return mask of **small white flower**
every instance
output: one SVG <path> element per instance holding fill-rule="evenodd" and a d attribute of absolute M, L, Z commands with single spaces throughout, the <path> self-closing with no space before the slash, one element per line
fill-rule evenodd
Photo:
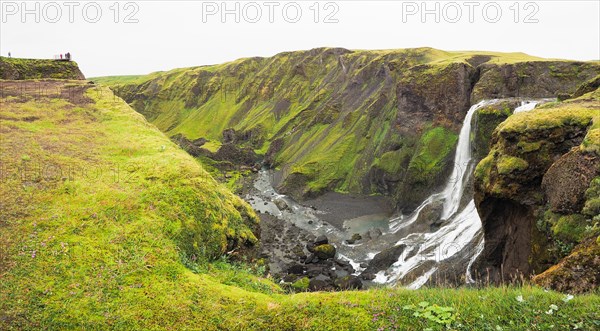
<path fill-rule="evenodd" d="M 574 298 L 574 296 L 570 294 L 568 294 L 561 300 L 565 302 L 565 303 L 568 302 Z"/>
<path fill-rule="evenodd" d="M 557 306 L 553 304 L 549 306 L 551 310 L 558 310 L 558 306 Z"/>
<path fill-rule="evenodd" d="M 552 315 L 554 311 L 551 309 L 545 312 L 545 313 L 549 315 Z"/>
<path fill-rule="evenodd" d="M 501 326 L 497 325 L 496 326 L 496 330 L 499 331 L 503 331 L 503 328 Z"/>
<path fill-rule="evenodd" d="M 526 301 L 524 300 L 522 295 L 520 295 L 516 297 L 516 299 L 518 302 L 522 302 Z"/>

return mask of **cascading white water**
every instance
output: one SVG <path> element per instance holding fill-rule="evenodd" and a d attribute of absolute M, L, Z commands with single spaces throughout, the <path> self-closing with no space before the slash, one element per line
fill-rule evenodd
<path fill-rule="evenodd" d="M 471 107 L 467 113 L 461 129 L 455 154 L 452 174 L 441 193 L 433 194 L 425 200 L 405 222 L 399 220 L 391 228 L 396 231 L 415 221 L 426 206 L 438 201 L 443 202 L 443 209 L 441 219 L 447 221 L 437 232 L 418 234 L 413 233 L 399 240 L 396 245 L 404 244 L 410 247 L 418 247 L 417 253 L 408 258 L 401 257 L 388 271 L 389 277 L 378 276 L 387 283 L 394 282 L 402 278 L 412 271 L 428 263 L 433 265 L 412 283 L 407 287 L 412 288 L 418 288 L 427 282 L 429 278 L 438 268 L 435 264 L 452 257 L 466 248 L 474 239 L 478 241 L 476 246 L 482 245 L 481 230 L 481 221 L 477 212 L 473 199 L 459 211 L 465 186 L 468 181 L 468 175 L 473 167 L 470 138 L 473 114 L 481 108 L 495 103 L 499 100 L 484 100 Z"/>
<path fill-rule="evenodd" d="M 475 165 L 472 158 L 471 147 L 471 124 L 474 113 L 481 108 L 497 103 L 501 100 L 484 100 L 471 107 L 466 115 L 460 133 L 455 155 L 453 172 L 442 192 L 431 195 L 405 220 L 401 218 L 395 221 L 391 229 L 396 230 L 404 228 L 417 219 L 421 211 L 427 206 L 437 201 L 443 201 L 443 210 L 441 219 L 447 222 L 436 232 L 420 234 L 413 233 L 400 240 L 395 244 L 418 245 L 419 249 L 416 255 L 404 259 L 402 255 L 387 273 L 389 277 L 378 276 L 387 283 L 391 283 L 401 279 L 410 272 L 427 264 L 433 265 L 412 283 L 407 287 L 417 288 L 423 285 L 438 268 L 437 264 L 454 256 L 460 252 L 469 259 L 465 272 L 465 281 L 472 284 L 473 280 L 470 270 L 474 262 L 482 251 L 484 246 L 481 221 L 472 198 L 467 204 L 460 209 L 465 187 L 469 181 L 469 177 Z M 522 101 L 520 106 L 514 109 L 514 113 L 529 111 L 534 109 L 541 102 L 551 101 L 550 99 Z"/>
<path fill-rule="evenodd" d="M 538 101 L 522 101 L 520 106 L 516 108 L 513 112 L 515 114 L 522 112 L 526 112 L 534 109 L 538 103 Z"/>
<path fill-rule="evenodd" d="M 497 101 L 492 99 L 491 101 L 482 101 L 470 108 L 465 118 L 460 132 L 454 160 L 454 165 L 452 174 L 447 183 L 441 197 L 444 201 L 442 219 L 446 220 L 451 216 L 455 214 L 458 210 L 465 186 L 468 179 L 466 175 L 472 166 L 471 143 L 470 135 L 471 133 L 471 123 L 473 115 L 477 110 Z"/>

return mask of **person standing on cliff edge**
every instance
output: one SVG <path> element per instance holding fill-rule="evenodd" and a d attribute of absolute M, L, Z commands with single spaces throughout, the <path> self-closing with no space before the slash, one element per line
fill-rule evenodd
<path fill-rule="evenodd" d="M 8 55 L 8 57 L 11 58 L 11 53 L 9 50 Z"/>

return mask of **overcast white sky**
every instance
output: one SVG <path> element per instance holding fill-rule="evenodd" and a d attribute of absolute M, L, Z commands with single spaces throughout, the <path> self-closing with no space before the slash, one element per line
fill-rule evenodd
<path fill-rule="evenodd" d="M 386 49 L 428 46 L 446 50 L 484 50 L 513 52 L 517 51 L 543 57 L 585 60 L 600 59 L 600 0 L 580 1 L 427 1 L 424 8 L 421 1 L 319 1 L 316 6 L 314 1 L 227 1 L 225 9 L 220 1 L 120 1 L 115 5 L 116 1 L 27 1 L 24 8 L 21 1 L 0 0 L 0 54 L 5 57 L 10 50 L 13 57 L 50 58 L 55 54 L 70 52 L 87 77 L 110 75 L 141 74 L 181 67 L 220 63 L 243 57 L 270 56 L 283 51 L 307 49 L 324 46 L 354 49 Z M 222 18 L 223 9 L 231 10 Z M 424 9 L 430 12 L 423 17 Z"/>

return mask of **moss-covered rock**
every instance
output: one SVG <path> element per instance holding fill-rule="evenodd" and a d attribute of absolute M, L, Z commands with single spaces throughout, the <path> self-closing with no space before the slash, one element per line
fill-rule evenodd
<path fill-rule="evenodd" d="M 533 278 L 533 282 L 540 286 L 554 289 L 558 291 L 569 293 L 580 293 L 597 291 L 600 285 L 600 236 L 588 239 L 574 249 L 571 254 L 560 261 L 559 263 Z"/>
<path fill-rule="evenodd" d="M 324 260 L 330 259 L 335 257 L 336 251 L 335 247 L 333 245 L 329 244 L 323 244 L 315 247 L 314 248 L 314 253 L 319 259 Z"/>
<path fill-rule="evenodd" d="M 474 114 L 472 121 L 473 134 L 471 138 L 472 144 L 474 151 L 474 157 L 479 160 L 483 159 L 489 152 L 492 135 L 497 126 L 509 117 L 518 104 L 518 101 L 506 101 L 487 106 L 480 109 Z"/>
<path fill-rule="evenodd" d="M 498 174 L 503 175 L 511 174 L 516 171 L 522 171 L 526 170 L 529 166 L 528 162 L 518 157 L 511 156 L 507 155 L 502 155 L 497 162 L 497 166 Z"/>
<path fill-rule="evenodd" d="M 310 279 L 307 277 L 302 277 L 294 282 L 291 286 L 294 290 L 299 292 L 303 291 L 307 291 L 309 286 Z"/>
<path fill-rule="evenodd" d="M 508 279 L 523 274 L 538 273 L 557 263 L 559 259 L 569 254 L 578 243 L 595 233 L 594 226 L 596 193 L 594 179 L 600 175 L 600 157 L 593 150 L 585 149 L 585 143 L 596 130 L 600 121 L 596 91 L 578 98 L 559 103 L 548 104 L 530 112 L 513 115 L 497 127 L 492 138 L 491 152 L 477 165 L 475 172 L 475 196 L 484 231 L 486 245 L 478 263 L 481 272 L 499 275 L 504 272 L 501 278 Z"/>

